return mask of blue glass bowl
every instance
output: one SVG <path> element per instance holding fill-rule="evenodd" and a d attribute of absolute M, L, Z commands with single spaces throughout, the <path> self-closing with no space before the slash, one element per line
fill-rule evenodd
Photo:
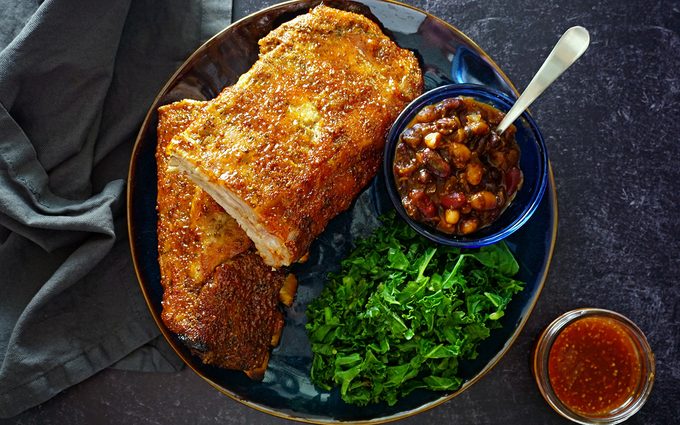
<path fill-rule="evenodd" d="M 476 248 L 498 242 L 514 232 L 527 222 L 539 205 L 547 186 L 549 171 L 547 150 L 541 133 L 533 118 L 526 112 L 513 124 L 517 127 L 516 140 L 520 148 L 520 160 L 519 165 L 524 177 L 523 183 L 512 202 L 493 223 L 469 235 L 460 236 L 448 234 L 413 220 L 405 211 L 398 193 L 393 172 L 393 164 L 396 147 L 401 133 L 423 107 L 440 102 L 445 99 L 460 96 L 471 97 L 478 101 L 486 103 L 504 112 L 509 110 L 514 101 L 504 93 L 484 86 L 472 84 L 451 84 L 438 87 L 425 93 L 408 105 L 396 120 L 388 134 L 385 150 L 383 171 L 388 194 L 398 213 L 412 228 L 422 235 L 437 243 L 464 248 Z"/>

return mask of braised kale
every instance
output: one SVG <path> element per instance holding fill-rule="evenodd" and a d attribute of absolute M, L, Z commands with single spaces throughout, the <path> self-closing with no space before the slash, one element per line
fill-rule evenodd
<path fill-rule="evenodd" d="M 325 289 L 307 308 L 307 329 L 314 355 L 311 376 L 314 383 L 327 391 L 338 385 L 344 402 L 360 405 L 384 401 L 392 406 L 401 397 L 418 388 L 447 391 L 457 390 L 463 382 L 458 375 L 458 360 L 476 358 L 478 344 L 489 336 L 492 329 L 501 326 L 498 322 L 513 295 L 523 289 L 523 283 L 512 278 L 519 270 L 518 264 L 504 243 L 473 250 L 436 246 L 412 230 L 408 225 L 390 214 L 383 218 L 383 225 L 371 236 L 358 242 L 354 251 L 342 263 L 340 273 L 330 275 Z"/>

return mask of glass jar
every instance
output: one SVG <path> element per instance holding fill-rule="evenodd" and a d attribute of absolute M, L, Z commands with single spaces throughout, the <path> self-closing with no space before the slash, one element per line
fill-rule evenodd
<path fill-rule="evenodd" d="M 580 424 L 617 424 L 629 418 L 639 410 L 647 399 L 652 389 L 655 372 L 655 362 L 653 353 L 642 331 L 631 321 L 621 314 L 608 310 L 592 308 L 583 308 L 567 312 L 555 319 L 541 334 L 534 349 L 532 370 L 540 392 L 551 407 L 562 416 Z M 576 398 L 578 402 L 588 402 L 580 397 L 590 397 L 602 390 L 602 386 L 587 388 L 594 382 L 601 382 L 603 376 L 588 378 L 579 374 L 593 372 L 603 374 L 606 368 L 616 363 L 606 364 L 599 370 L 594 364 L 603 359 L 588 358 L 587 349 L 582 349 L 580 357 L 575 350 L 574 341 L 578 344 L 586 344 L 590 337 L 594 347 L 610 348 L 611 344 L 604 344 L 589 331 L 596 322 L 592 319 L 576 323 L 587 318 L 599 318 L 603 327 L 611 325 L 613 337 L 619 337 L 630 351 L 629 358 L 634 364 L 631 373 L 632 384 L 621 400 L 621 403 L 596 413 L 586 412 L 586 409 L 576 407 L 576 403 L 569 403 L 564 387 L 556 392 L 555 382 L 559 382 L 557 365 L 562 361 L 566 362 L 561 366 L 569 365 L 565 372 L 574 374 L 571 381 L 580 380 L 577 384 L 586 389 Z M 576 331 L 584 329 L 586 333 L 581 332 L 581 339 L 576 338 L 571 345 L 565 344 L 567 336 L 577 336 Z M 553 347 L 560 334 L 574 324 L 554 352 Z M 611 378 L 608 374 L 607 379 L 616 381 L 617 368 L 610 368 L 607 373 L 612 372 Z M 551 356 L 557 356 L 562 354 L 568 355 L 566 359 L 553 358 L 554 363 L 550 364 Z M 557 394 L 562 392 L 563 401 Z M 551 381 L 551 370 L 554 374 Z"/>

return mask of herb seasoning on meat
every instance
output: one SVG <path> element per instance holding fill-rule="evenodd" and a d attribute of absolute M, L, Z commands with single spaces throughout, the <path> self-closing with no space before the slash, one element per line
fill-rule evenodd
<path fill-rule="evenodd" d="M 516 128 L 512 125 L 500 136 L 493 131 L 505 114 L 491 106 L 467 97 L 455 97 L 423 108 L 401 134 L 396 149 L 393 171 L 398 191 L 407 214 L 415 220 L 426 224 L 448 234 L 466 235 L 491 224 L 505 209 L 521 186 L 523 177 L 519 165 L 520 152 L 515 137 Z"/>

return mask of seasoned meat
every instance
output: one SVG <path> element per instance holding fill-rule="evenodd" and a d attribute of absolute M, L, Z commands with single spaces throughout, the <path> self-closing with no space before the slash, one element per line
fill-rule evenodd
<path fill-rule="evenodd" d="M 204 284 L 197 299 L 197 307 L 194 312 L 200 325 L 200 335 L 198 339 L 201 343 L 212 342 L 209 350 L 198 352 L 204 362 L 232 369 L 245 370 L 260 369 L 264 372 L 271 347 L 277 345 L 284 322 L 283 315 L 279 309 L 279 293 L 286 275 L 265 265 L 260 257 L 252 250 L 221 264 Z"/>
<path fill-rule="evenodd" d="M 222 262 L 248 250 L 252 245 L 246 234 L 219 204 L 182 174 L 168 171 L 165 148 L 174 135 L 185 129 L 195 116 L 200 112 L 207 102 L 185 100 L 159 108 L 158 142 L 156 155 L 158 171 L 158 213 L 159 257 L 164 281 L 187 282 L 204 282 L 209 274 Z"/>
<path fill-rule="evenodd" d="M 277 305 L 280 297 L 290 303 L 296 288 L 287 285 L 287 293 L 279 294 L 286 280 L 286 274 L 266 266 L 254 250 L 253 245 L 239 225 L 208 195 L 182 174 L 168 171 L 166 146 L 175 135 L 182 131 L 201 113 L 207 102 L 185 100 L 159 108 L 158 141 L 156 156 L 158 169 L 158 240 L 161 281 L 164 290 L 162 319 L 167 326 L 205 362 L 226 368 L 243 370 L 253 377 L 260 377 L 266 367 L 269 349 L 278 339 L 284 318 Z"/>
<path fill-rule="evenodd" d="M 260 57 L 253 67 L 232 86 L 207 105 L 201 115 L 168 146 L 173 165 L 186 172 L 193 181 L 207 191 L 244 229 L 267 264 L 276 267 L 299 260 L 333 217 L 348 208 L 354 198 L 375 174 L 381 161 L 385 135 L 393 121 L 406 104 L 422 92 L 422 75 L 413 53 L 400 48 L 383 34 L 377 24 L 362 16 L 321 5 L 277 28 L 260 41 Z"/>

